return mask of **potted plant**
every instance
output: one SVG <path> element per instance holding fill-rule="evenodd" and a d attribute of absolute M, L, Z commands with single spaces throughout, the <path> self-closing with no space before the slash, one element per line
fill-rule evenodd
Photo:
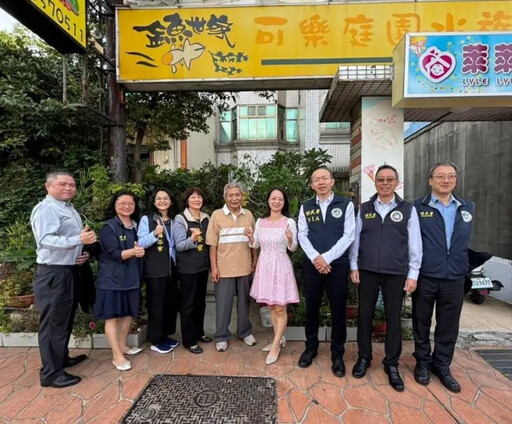
<path fill-rule="evenodd" d="M 350 281 L 349 280 L 348 286 L 347 297 L 346 316 L 347 320 L 352 320 L 356 318 L 358 313 L 358 286 Z"/>
<path fill-rule="evenodd" d="M 403 330 L 412 329 L 412 299 L 410 295 L 409 294 L 405 294 L 403 300 L 401 314 L 401 329 Z"/>
<path fill-rule="evenodd" d="M 22 310 L 13 310 L 9 311 L 3 310 L 0 316 L 0 328 L 2 332 L 2 341 L 4 346 L 9 347 L 31 347 L 38 346 L 38 329 L 39 323 L 38 318 L 38 311 L 35 309 L 24 309 Z"/>
<path fill-rule="evenodd" d="M 5 306 L 11 308 L 28 308 L 35 303 L 35 299 L 33 291 L 33 277 L 34 273 L 32 269 L 25 269 L 12 272 L 5 278 L 1 282 L 1 294 L 5 301 Z"/>
<path fill-rule="evenodd" d="M 387 326 L 386 325 L 386 316 L 384 308 L 381 305 L 377 304 L 374 315 L 373 321 L 373 325 L 372 329 L 373 333 L 380 334 L 385 334 Z"/>

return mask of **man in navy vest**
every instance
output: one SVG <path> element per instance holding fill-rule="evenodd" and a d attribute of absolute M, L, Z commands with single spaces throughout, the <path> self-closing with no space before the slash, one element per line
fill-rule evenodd
<path fill-rule="evenodd" d="M 349 200 L 336 195 L 332 191 L 334 180 L 330 171 L 324 167 L 314 171 L 310 179 L 311 188 L 315 191 L 316 196 L 303 204 L 300 209 L 298 223 L 298 239 L 306 255 L 303 266 L 306 306 L 306 349 L 299 358 L 299 367 L 308 368 L 317 354 L 319 344 L 318 335 L 320 309 L 325 289 L 329 300 L 332 319 L 331 355 L 332 363 L 332 372 L 339 377 L 344 377 L 345 367 L 343 360 L 344 346 L 346 339 L 346 300 L 349 268 L 348 259 L 348 249 L 354 239 L 355 224 L 353 204 Z"/>
<path fill-rule="evenodd" d="M 383 165 L 378 168 L 375 179 L 376 194 L 368 201 L 362 204 L 356 220 L 356 231 L 355 240 L 350 249 L 350 258 L 351 278 L 354 283 L 359 285 L 358 359 L 352 371 L 354 378 L 362 378 L 371 364 L 372 356 L 371 334 L 372 330 L 372 322 L 379 293 L 381 289 L 386 313 L 387 329 L 385 348 L 384 369 L 388 375 L 390 384 L 397 391 L 404 391 L 404 383 L 398 371 L 398 361 L 401 354 L 402 344 L 400 315 L 404 292 L 412 293 L 416 288 L 422 255 L 421 233 L 417 213 L 411 204 L 402 200 L 395 192 L 399 184 L 398 172 L 392 166 Z"/>
<path fill-rule="evenodd" d="M 437 376 L 445 387 L 454 392 L 460 392 L 460 386 L 451 374 L 449 369 L 453 356 L 459 328 L 459 321 L 462 308 L 464 292 L 464 277 L 468 270 L 468 248 L 471 234 L 474 209 L 474 203 L 452 194 L 457 180 L 457 166 L 451 162 L 442 162 L 434 165 L 429 174 L 429 183 L 433 193 L 415 201 L 415 205 L 419 218 L 423 244 L 423 257 L 417 289 L 413 295 L 413 326 L 415 345 L 414 355 L 417 362 L 414 372 L 415 381 L 426 386 L 430 380 L 430 370 Z M 436 305 L 436 325 L 434 339 L 434 350 L 431 354 L 430 337 L 430 330 L 434 304 Z"/>

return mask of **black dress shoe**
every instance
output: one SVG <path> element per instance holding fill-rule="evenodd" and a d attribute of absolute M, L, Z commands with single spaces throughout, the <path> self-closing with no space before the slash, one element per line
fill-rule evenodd
<path fill-rule="evenodd" d="M 404 384 L 402 379 L 400 376 L 397 366 L 385 366 L 384 369 L 389 378 L 389 382 L 392 388 L 397 391 L 401 392 L 404 391 Z"/>
<path fill-rule="evenodd" d="M 435 367 L 432 367 L 432 373 L 437 376 L 443 385 L 449 390 L 455 393 L 459 393 L 461 390 L 461 388 L 459 384 L 451 374 L 449 371 L 444 371 L 439 369 Z"/>
<path fill-rule="evenodd" d="M 302 368 L 306 368 L 310 366 L 311 365 L 313 360 L 317 355 L 318 354 L 317 350 L 312 350 L 306 349 L 301 355 L 299 359 L 298 365 Z"/>
<path fill-rule="evenodd" d="M 81 380 L 81 377 L 75 376 L 69 374 L 64 372 L 64 373 L 49 383 L 41 382 L 41 386 L 44 387 L 63 388 L 78 384 Z"/>
<path fill-rule="evenodd" d="M 198 354 L 202 353 L 203 351 L 203 349 L 197 345 L 195 345 L 188 348 L 188 349 L 191 353 Z"/>
<path fill-rule="evenodd" d="M 72 367 L 82 362 L 87 359 L 87 356 L 84 354 L 73 357 L 68 357 L 66 361 L 65 362 L 65 368 L 70 367 Z"/>
<path fill-rule="evenodd" d="M 212 342 L 212 338 L 207 336 L 202 336 L 199 341 L 203 342 L 204 343 L 208 343 Z"/>
<path fill-rule="evenodd" d="M 425 386 L 429 384 L 431 375 L 430 374 L 430 370 L 428 366 L 426 365 L 420 364 L 422 365 L 418 364 L 415 366 L 414 373 L 414 378 L 416 382 L 420 384 Z"/>
<path fill-rule="evenodd" d="M 368 368 L 371 366 L 371 360 L 367 360 L 363 358 L 359 357 L 358 360 L 354 366 L 352 371 L 352 375 L 356 378 L 361 378 L 365 376 Z"/>
<path fill-rule="evenodd" d="M 338 377 L 344 377 L 345 373 L 345 365 L 342 358 L 336 358 L 332 360 L 332 365 L 331 369 L 334 375 Z"/>

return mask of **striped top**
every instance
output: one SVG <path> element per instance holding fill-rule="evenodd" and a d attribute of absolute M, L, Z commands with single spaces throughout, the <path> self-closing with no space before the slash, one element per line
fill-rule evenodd
<path fill-rule="evenodd" d="M 254 229 L 255 223 L 254 218 L 251 212 L 242 208 L 238 216 L 235 215 L 225 206 L 221 209 L 214 211 L 211 217 L 206 236 L 206 244 L 212 246 L 217 247 L 217 264 L 221 278 L 228 278 L 239 277 L 251 274 L 251 253 L 248 243 L 248 239 L 243 233 L 245 228 L 248 224 Z"/>

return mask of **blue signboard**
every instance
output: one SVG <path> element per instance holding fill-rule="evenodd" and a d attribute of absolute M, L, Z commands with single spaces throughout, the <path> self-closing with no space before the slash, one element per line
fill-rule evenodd
<path fill-rule="evenodd" d="M 482 32 L 478 33 L 435 33 L 407 34 L 406 47 L 404 98 L 423 97 L 471 97 L 494 96 L 512 96 L 512 32 L 499 32 L 489 33 Z"/>

